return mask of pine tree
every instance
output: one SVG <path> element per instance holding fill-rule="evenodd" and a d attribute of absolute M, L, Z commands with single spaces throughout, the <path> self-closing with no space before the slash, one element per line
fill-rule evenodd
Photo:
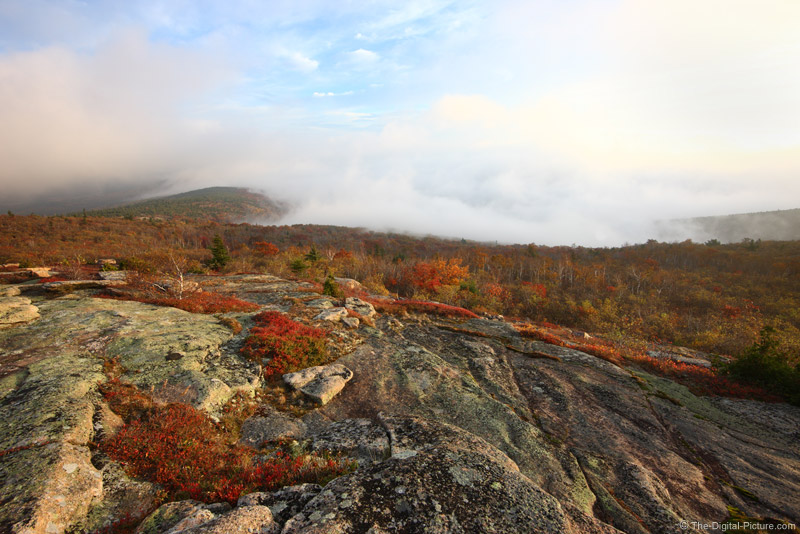
<path fill-rule="evenodd" d="M 225 266 L 232 259 L 219 234 L 214 237 L 212 244 L 209 248 L 212 254 L 212 258 L 209 262 L 210 267 L 215 270 L 219 270 Z"/>

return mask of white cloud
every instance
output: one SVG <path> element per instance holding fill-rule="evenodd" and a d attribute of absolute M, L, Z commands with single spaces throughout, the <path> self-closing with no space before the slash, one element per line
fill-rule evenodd
<path fill-rule="evenodd" d="M 287 52 L 283 55 L 290 64 L 296 70 L 307 73 L 312 72 L 319 67 L 319 62 L 311 58 L 307 57 L 299 52 L 293 51 L 295 52 Z"/>
<path fill-rule="evenodd" d="M 370 64 L 375 62 L 379 59 L 379 55 L 375 52 L 361 48 L 353 51 L 348 54 L 349 59 L 353 62 L 359 64 Z"/>
<path fill-rule="evenodd" d="M 354 91 L 346 91 L 338 93 L 332 92 L 328 91 L 330 92 L 315 92 L 314 91 L 313 96 L 318 98 L 323 97 L 346 96 L 352 95 Z"/>

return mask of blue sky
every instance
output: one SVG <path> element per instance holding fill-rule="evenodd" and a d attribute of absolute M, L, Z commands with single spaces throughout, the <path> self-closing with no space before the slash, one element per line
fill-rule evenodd
<path fill-rule="evenodd" d="M 283 1 L 94 1 L 0 0 L 0 183 L 9 198 L 51 191 L 124 184 L 161 183 L 165 193 L 216 184 L 254 187 L 296 205 L 288 222 L 333 223 L 510 242 L 609 244 L 648 239 L 652 219 L 795 208 L 800 196 L 800 4 L 794 0 L 743 1 L 542 0 L 369 2 Z"/>

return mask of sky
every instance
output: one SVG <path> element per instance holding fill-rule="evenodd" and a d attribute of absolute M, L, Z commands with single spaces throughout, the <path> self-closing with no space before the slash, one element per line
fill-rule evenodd
<path fill-rule="evenodd" d="M 251 187 L 294 206 L 285 223 L 337 224 L 498 242 L 603 246 L 651 239 L 653 220 L 800 208 L 800 7 L 798 0 L 618 0 L 374 1 L 0 0 L 0 197 L 15 199 L 152 185 L 161 194 L 219 185 Z"/>

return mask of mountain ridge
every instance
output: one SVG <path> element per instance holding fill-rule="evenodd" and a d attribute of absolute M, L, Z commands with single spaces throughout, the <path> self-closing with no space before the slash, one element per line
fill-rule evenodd
<path fill-rule="evenodd" d="M 275 221 L 288 211 L 284 204 L 274 201 L 263 194 L 244 188 L 219 186 L 205 188 L 130 202 L 107 208 L 88 210 L 70 215 L 84 214 L 88 216 L 113 217 L 146 217 L 204 219 L 216 220 L 222 222 L 242 222 L 254 220 Z"/>

